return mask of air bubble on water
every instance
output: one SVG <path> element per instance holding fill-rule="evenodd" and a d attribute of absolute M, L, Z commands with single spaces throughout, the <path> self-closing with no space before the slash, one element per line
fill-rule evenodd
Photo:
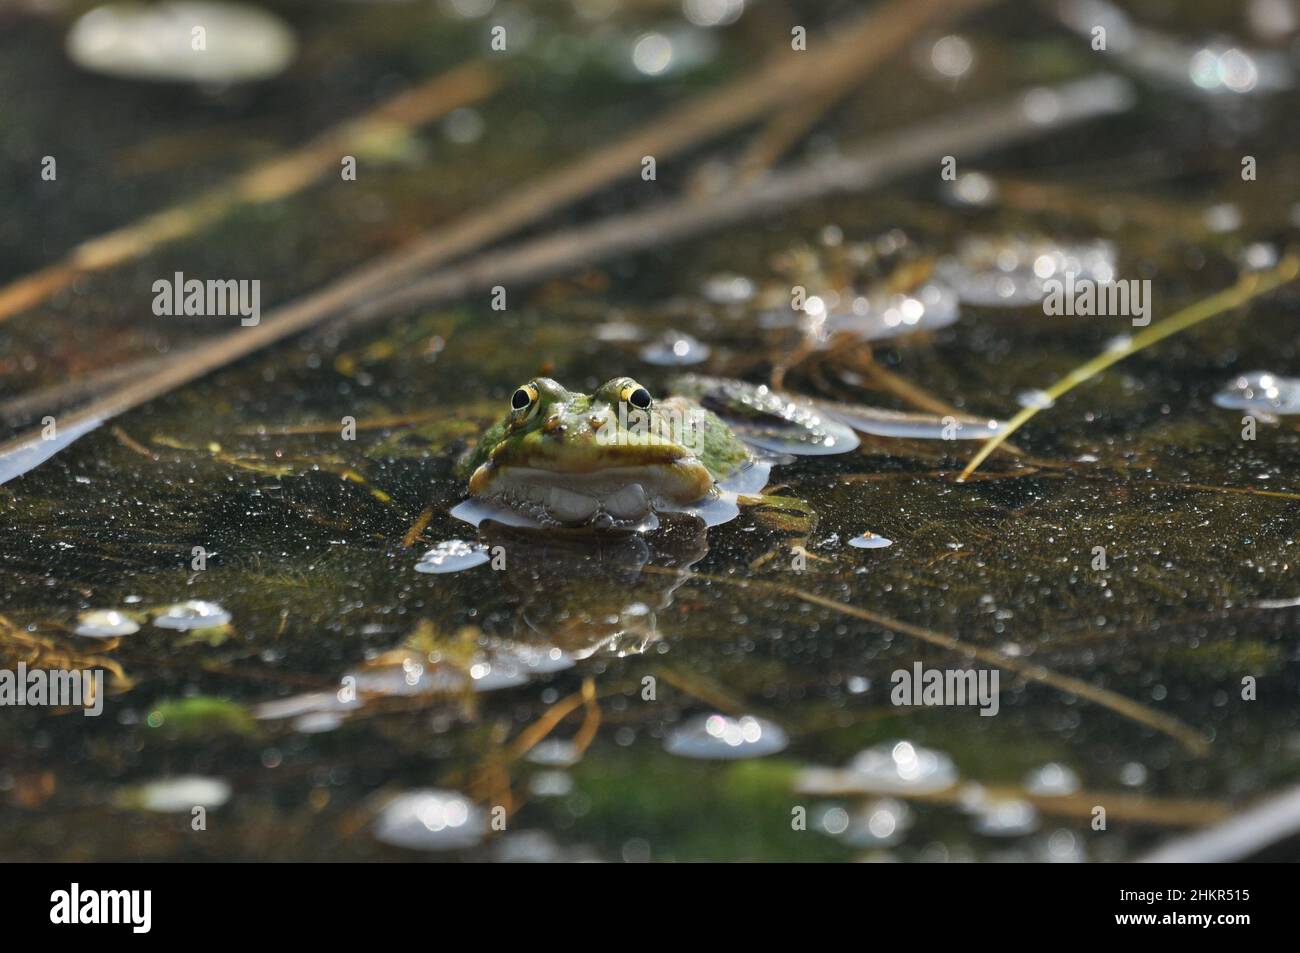
<path fill-rule="evenodd" d="M 489 561 L 490 555 L 487 545 L 476 542 L 472 543 L 458 539 L 444 540 L 422 555 L 414 567 L 417 572 L 429 574 L 453 573 L 473 568 Z"/>
<path fill-rule="evenodd" d="M 716 304 L 740 304 L 751 300 L 756 292 L 755 283 L 743 275 L 724 273 L 709 276 L 701 285 L 701 292 L 706 299 Z"/>
<path fill-rule="evenodd" d="M 530 778 L 528 787 L 529 791 L 533 796 L 542 798 L 555 797 L 567 797 L 574 790 L 574 783 L 572 778 L 567 772 L 559 770 L 547 770 L 536 773 Z"/>
<path fill-rule="evenodd" d="M 1128 762 L 1121 767 L 1119 775 L 1120 784 L 1130 787 L 1139 787 L 1146 783 L 1149 775 L 1147 768 L 1139 762 Z"/>
<path fill-rule="evenodd" d="M 1027 239 L 1007 237 L 973 237 L 962 241 L 955 253 L 939 260 L 935 267 L 936 279 L 952 288 L 961 302 L 988 307 L 1017 307 L 1039 304 L 1049 291 L 1048 281 L 1066 281 L 1068 274 L 1076 282 L 1084 280 L 1106 283 L 1113 281 L 1117 273 L 1117 254 L 1113 243 L 1102 240 L 1072 244 L 1060 244 L 1044 239 Z"/>
<path fill-rule="evenodd" d="M 641 359 L 650 364 L 661 366 L 692 366 L 706 361 L 711 353 L 711 349 L 694 337 L 679 331 L 669 331 L 655 341 L 642 348 L 640 352 Z"/>
<path fill-rule="evenodd" d="M 1019 392 L 1016 398 L 1018 404 L 1024 408 L 1048 409 L 1054 406 L 1055 401 L 1047 392 L 1037 389 L 1032 389 Z"/>
<path fill-rule="evenodd" d="M 225 780 L 213 777 L 193 775 L 183 775 L 155 780 L 131 790 L 128 794 L 129 801 L 145 810 L 162 813 L 191 812 L 194 807 L 217 808 L 225 804 L 231 796 L 231 787 Z"/>
<path fill-rule="evenodd" d="M 603 322 L 595 328 L 593 334 L 596 339 L 605 342 L 617 343 L 639 341 L 645 336 L 641 326 L 629 322 L 618 320 Z"/>
<path fill-rule="evenodd" d="M 788 743 L 786 733 L 775 723 L 749 715 L 736 717 L 716 713 L 693 718 L 675 727 L 664 745 L 669 753 L 684 757 L 702 759 L 738 759 L 764 756 L 776 753 L 784 749 Z"/>
<path fill-rule="evenodd" d="M 856 755 L 848 766 L 848 773 L 872 790 L 911 793 L 931 792 L 947 789 L 957 782 L 958 774 L 952 759 L 944 753 L 916 745 L 909 741 L 902 740 L 870 747 Z"/>
<path fill-rule="evenodd" d="M 340 697 L 340 692 L 321 692 L 304 693 L 262 703 L 252 709 L 253 716 L 259 720 L 277 720 L 325 713 L 334 714 L 362 707 L 362 702 L 356 698 L 345 700 Z"/>
<path fill-rule="evenodd" d="M 533 747 L 524 758 L 529 762 L 550 767 L 570 767 L 581 761 L 582 753 L 573 742 L 562 739 L 546 739 Z"/>
<path fill-rule="evenodd" d="M 75 631 L 77 635 L 94 638 L 107 638 L 130 635 L 139 630 L 139 625 L 130 618 L 115 610 L 93 610 L 80 613 Z"/>
<path fill-rule="evenodd" d="M 386 844 L 416 850 L 434 851 L 463 849 L 475 846 L 482 841 L 487 832 L 486 814 L 482 809 L 457 792 L 431 788 L 408 791 L 393 797 L 382 806 L 375 819 L 372 830 L 376 839 Z"/>
<path fill-rule="evenodd" d="M 272 12 L 246 4 L 178 0 L 153 4 L 111 3 L 99 6 L 82 15 L 69 30 L 65 45 L 68 57 L 80 67 L 91 72 L 122 78 L 160 82 L 190 82 L 216 85 L 263 80 L 282 72 L 294 57 L 297 43 L 291 27 Z M 197 56 L 192 44 L 194 26 L 203 26 L 205 47 Z"/>
<path fill-rule="evenodd" d="M 1265 371 L 1252 371 L 1238 376 L 1214 396 L 1213 401 L 1219 407 L 1252 412 L 1267 416 L 1300 414 L 1300 378 L 1288 378 Z"/>
<path fill-rule="evenodd" d="M 986 836 L 1003 837 L 1022 836 L 1033 832 L 1038 829 L 1040 821 L 1037 810 L 1028 801 L 999 799 L 982 802 L 972 810 L 974 831 Z"/>
<path fill-rule="evenodd" d="M 858 548 L 869 549 L 887 548 L 892 545 L 893 540 L 868 531 L 860 535 L 852 538 L 848 541 L 848 545 Z"/>
<path fill-rule="evenodd" d="M 913 823 L 913 812 L 905 802 L 891 798 L 883 798 L 868 803 L 852 812 L 847 826 L 841 834 L 844 841 L 854 847 L 889 847 L 900 843 Z"/>
<path fill-rule="evenodd" d="M 335 730 L 344 722 L 342 716 L 335 712 L 321 711 L 303 715 L 297 718 L 292 722 L 292 726 L 295 731 L 306 734 L 323 733 Z"/>
<path fill-rule="evenodd" d="M 1067 796 L 1077 793 L 1080 789 L 1080 779 L 1072 769 L 1060 763 L 1050 762 L 1030 772 L 1025 778 L 1024 785 L 1027 792 L 1037 796 Z"/>
<path fill-rule="evenodd" d="M 156 626 L 169 629 L 184 631 L 196 629 L 211 628 L 222 626 L 230 622 L 232 616 L 217 603 L 199 600 L 190 600 L 183 603 L 174 604 L 164 609 L 153 621 Z"/>

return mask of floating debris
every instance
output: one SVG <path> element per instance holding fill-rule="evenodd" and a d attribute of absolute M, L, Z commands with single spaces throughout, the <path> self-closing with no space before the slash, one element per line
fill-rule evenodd
<path fill-rule="evenodd" d="M 1080 789 L 1080 781 L 1076 773 L 1067 766 L 1053 762 L 1032 771 L 1025 779 L 1025 788 L 1028 793 L 1038 796 L 1067 796 L 1077 793 Z"/>
<path fill-rule="evenodd" d="M 848 541 L 848 545 L 858 548 L 869 549 L 886 548 L 892 545 L 893 541 L 887 538 L 871 532 L 866 532 Z"/>
<path fill-rule="evenodd" d="M 282 19 L 263 9 L 240 4 L 213 2 L 166 2 L 147 5 L 126 2 L 103 5 L 87 12 L 74 23 L 66 39 L 67 54 L 74 63 L 88 71 L 123 78 L 162 82 L 225 84 L 255 81 L 275 76 L 286 68 L 295 55 L 296 43 L 292 30 Z"/>
<path fill-rule="evenodd" d="M 690 335 L 676 331 L 668 331 L 656 341 L 644 346 L 640 352 L 641 359 L 650 364 L 661 366 L 689 366 L 699 364 L 707 360 L 711 352 L 709 347 Z"/>
<path fill-rule="evenodd" d="M 883 792 L 918 793 L 944 790 L 956 783 L 958 776 L 954 763 L 946 754 L 916 745 L 908 741 L 897 741 L 871 747 L 861 752 L 850 762 L 847 773 L 856 776 L 855 780 L 866 785 L 866 789 Z"/>
<path fill-rule="evenodd" d="M 1254 371 L 1240 375 L 1213 397 L 1214 403 L 1221 408 L 1242 410 L 1260 414 L 1266 417 L 1291 415 L 1300 413 L 1300 378 L 1286 378 L 1264 371 Z"/>
<path fill-rule="evenodd" d="M 453 539 L 440 542 L 421 556 L 414 568 L 417 572 L 429 574 L 453 573 L 470 569 L 488 562 L 490 558 L 488 547 L 481 543 L 472 543 L 457 539 Z"/>
<path fill-rule="evenodd" d="M 1111 283 L 1116 277 L 1116 250 L 1107 240 L 1066 246 L 1047 240 L 977 237 L 963 240 L 954 255 L 943 258 L 934 266 L 937 278 L 953 288 L 962 302 L 988 307 L 1017 307 L 1040 303 L 1048 293 L 1047 282 L 1054 279 L 1059 281 L 1071 274 L 1076 282 L 1085 279 L 1101 284 Z"/>
<path fill-rule="evenodd" d="M 139 630 L 139 625 L 129 617 L 116 610 L 93 610 L 80 613 L 75 631 L 77 635 L 93 638 L 109 638 L 134 634 Z"/>
<path fill-rule="evenodd" d="M 376 839 L 387 844 L 414 850 L 457 850 L 475 846 L 483 840 L 487 830 L 486 813 L 458 792 L 436 789 L 420 789 L 398 795 L 387 802 L 381 809 L 372 827 Z"/>
<path fill-rule="evenodd" d="M 1038 811 L 1029 802 L 1021 800 L 994 800 L 981 803 L 970 808 L 973 818 L 973 826 L 976 832 L 986 836 L 1001 837 L 1010 837 L 1021 836 L 1032 833 L 1038 829 L 1040 823 Z"/>
<path fill-rule="evenodd" d="M 779 726 L 769 721 L 748 715 L 736 718 L 718 713 L 693 718 L 673 729 L 664 746 L 669 753 L 688 758 L 725 760 L 758 757 L 776 753 L 784 749 L 788 743 L 786 734 Z"/>
<path fill-rule="evenodd" d="M 189 813 L 196 807 L 219 808 L 229 800 L 232 788 L 225 780 L 213 777 L 193 775 L 184 775 L 160 779 L 123 791 L 116 800 L 123 805 L 149 811 L 161 813 Z"/>
<path fill-rule="evenodd" d="M 199 629 L 216 628 L 228 624 L 231 620 L 231 614 L 215 603 L 201 600 L 190 600 L 183 603 L 174 604 L 166 608 L 153 619 L 154 625 L 164 628 L 182 631 Z"/>

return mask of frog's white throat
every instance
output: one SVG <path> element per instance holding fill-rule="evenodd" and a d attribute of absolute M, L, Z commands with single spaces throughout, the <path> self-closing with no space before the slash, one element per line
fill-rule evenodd
<path fill-rule="evenodd" d="M 673 467 L 619 467 L 587 473 L 567 473 L 523 467 L 504 467 L 475 477 L 480 491 L 453 509 L 451 515 L 477 525 L 487 518 L 513 526 L 585 526 L 621 529 L 649 529 L 657 525 L 656 512 L 675 512 L 696 516 L 709 526 L 728 521 L 738 515 L 737 494 L 755 493 L 766 484 L 771 462 L 758 459 L 715 485 L 703 469 L 686 471 Z"/>

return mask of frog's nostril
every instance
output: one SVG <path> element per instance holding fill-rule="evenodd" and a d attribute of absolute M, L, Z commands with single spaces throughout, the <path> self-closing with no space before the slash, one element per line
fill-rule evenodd
<path fill-rule="evenodd" d="M 606 424 L 606 417 L 593 415 L 589 419 L 589 425 L 593 431 L 598 431 Z"/>
<path fill-rule="evenodd" d="M 543 426 L 544 432 L 549 434 L 562 433 L 565 429 L 559 416 L 552 416 L 547 419 Z"/>

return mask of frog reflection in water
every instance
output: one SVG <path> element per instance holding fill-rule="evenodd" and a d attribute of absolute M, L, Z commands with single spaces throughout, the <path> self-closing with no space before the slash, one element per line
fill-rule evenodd
<path fill-rule="evenodd" d="M 985 439 L 997 426 L 996 422 L 909 414 L 807 401 L 744 382 L 691 375 L 675 381 L 673 396 L 657 400 L 648 389 L 629 377 L 611 379 L 590 395 L 570 391 L 548 378 L 536 378 L 515 390 L 508 411 L 461 460 L 460 474 L 468 480 L 469 499 L 452 510 L 452 515 L 477 525 L 487 520 L 518 527 L 637 531 L 656 527 L 659 514 L 683 512 L 711 526 L 735 518 L 745 494 L 756 494 L 766 486 L 771 466 L 795 456 L 845 453 L 859 446 L 854 430 L 889 436 L 939 436 L 939 427 L 948 426 L 956 439 Z"/>
<path fill-rule="evenodd" d="M 488 522 L 482 526 L 483 541 L 496 552 L 503 553 L 507 571 L 496 574 L 515 608 L 512 641 L 542 649 L 557 648 L 578 661 L 598 653 L 619 656 L 639 654 L 660 639 L 659 616 L 671 607 L 676 591 L 690 579 L 689 570 L 707 554 L 706 527 L 696 520 L 675 521 L 652 533 L 607 533 L 594 536 L 515 529 Z"/>

